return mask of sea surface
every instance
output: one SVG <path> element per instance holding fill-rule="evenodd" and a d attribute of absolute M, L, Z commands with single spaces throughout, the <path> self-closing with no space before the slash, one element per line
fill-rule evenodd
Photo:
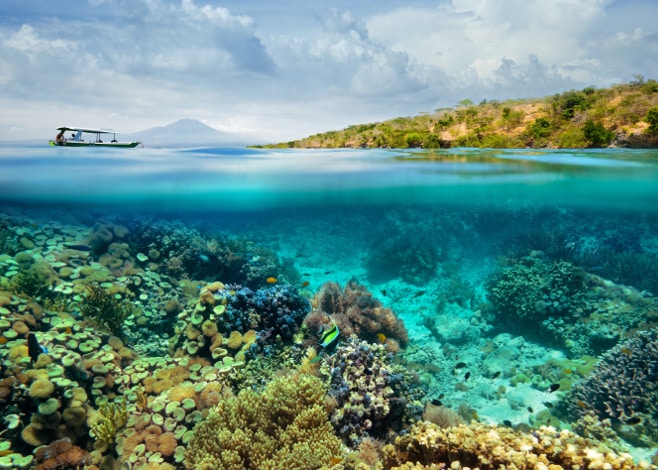
<path fill-rule="evenodd" d="M 333 420 L 337 435 L 353 450 L 366 435 L 391 442 L 432 406 L 448 407 L 464 422 L 475 421 L 528 432 L 545 424 L 616 442 L 613 448 L 650 461 L 658 447 L 658 403 L 658 348 L 654 333 L 658 318 L 658 150 L 552 150 L 410 149 L 272 150 L 239 148 L 127 149 L 0 147 L 0 356 L 3 378 L 27 374 L 26 388 L 61 361 L 64 372 L 74 367 L 88 374 L 56 383 L 54 392 L 23 400 L 17 393 L 0 399 L 0 413 L 7 423 L 20 421 L 0 437 L 0 457 L 15 463 L 44 461 L 32 451 L 66 437 L 90 454 L 95 463 L 107 457 L 136 466 L 157 456 L 177 468 L 185 468 L 183 437 L 195 424 L 171 425 L 176 450 L 147 450 L 126 444 L 134 430 L 99 451 L 91 417 L 101 404 L 127 396 L 129 416 L 139 405 L 138 386 L 154 400 L 171 400 L 166 391 L 125 379 L 140 358 L 160 358 L 169 365 L 184 356 L 212 370 L 222 345 L 237 364 L 246 363 L 250 379 L 229 379 L 234 394 L 243 387 L 257 390 L 272 377 L 255 377 L 248 364 L 285 351 L 288 363 L 272 363 L 267 367 L 291 369 L 303 361 L 302 347 L 314 342 L 322 362 L 339 356 L 341 347 L 355 347 L 345 331 L 388 351 L 388 359 L 412 372 L 414 384 L 403 390 L 419 407 L 394 429 L 379 429 Z M 290 324 L 255 328 L 257 349 L 244 339 L 244 354 L 227 346 L 227 338 L 235 329 L 246 337 L 248 325 L 210 317 L 194 320 L 205 289 L 229 306 L 239 289 L 249 289 L 256 299 L 282 295 L 308 302 L 300 315 L 290 306 Z M 370 326 L 349 323 L 350 311 L 323 311 L 322 294 L 335 285 L 348 302 L 348 285 L 362 293 L 377 313 L 387 308 L 404 326 L 408 338 L 376 316 Z M 133 308 L 124 323 L 109 325 L 83 309 L 94 284 Z M 65 416 L 75 387 L 87 390 L 77 407 L 86 409 L 84 423 L 68 418 L 33 429 L 35 420 L 49 396 L 58 399 L 57 412 Z M 101 367 L 80 364 L 91 352 L 80 348 L 85 340 L 117 350 L 112 381 L 86 375 L 109 376 Z M 37 366 L 20 347 L 32 332 L 52 358 Z M 335 353 L 318 344 L 333 322 L 341 327 Z M 321 329 L 302 322 L 311 309 L 326 315 Z M 197 366 L 181 384 L 200 382 Z M 206 383 L 225 372 L 222 368 L 205 373 Z M 196 339 L 191 331 L 203 320 L 204 329 Z M 648 340 L 651 347 L 637 346 L 637 334 Z M 194 398 L 199 412 L 203 386 Z M 108 338 L 119 338 L 129 354 Z M 599 424 L 582 424 L 586 415 Z M 604 370 L 618 370 L 614 379 Z"/>

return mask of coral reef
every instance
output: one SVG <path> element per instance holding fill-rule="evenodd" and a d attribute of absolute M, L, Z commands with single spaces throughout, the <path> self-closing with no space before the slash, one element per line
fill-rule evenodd
<path fill-rule="evenodd" d="M 248 288 L 215 282 L 202 287 L 198 300 L 178 315 L 179 319 L 176 325 L 176 334 L 171 341 L 172 351 L 216 361 L 220 360 L 241 363 L 246 361 L 248 354 L 265 353 L 269 354 L 281 344 L 291 342 L 294 336 L 300 329 L 304 318 L 310 309 L 308 300 L 300 296 L 296 288 L 289 285 L 278 285 L 253 291 Z"/>
<path fill-rule="evenodd" d="M 561 399 L 555 413 L 573 421 L 593 412 L 601 421 L 609 419 L 613 428 L 620 436 L 632 440 L 633 444 L 648 445 L 656 445 L 658 430 L 658 329 L 640 332 L 605 353 L 589 375 L 581 381 L 574 384 L 570 391 Z"/>
<path fill-rule="evenodd" d="M 35 452 L 35 456 L 38 463 L 34 470 L 52 470 L 66 468 L 81 468 L 92 463 L 91 457 L 89 453 L 83 449 L 72 444 L 70 439 L 64 438 L 52 442 L 46 446 L 38 448 Z"/>
<path fill-rule="evenodd" d="M 304 321 L 312 336 L 317 336 L 322 328 L 329 324 L 327 316 L 331 317 L 339 327 L 342 337 L 348 337 L 354 334 L 360 338 L 371 343 L 387 343 L 397 351 L 397 346 L 406 347 L 408 340 L 408 335 L 404 324 L 391 309 L 387 308 L 362 285 L 352 280 L 341 289 L 339 284 L 332 282 L 325 283 L 311 301 L 314 307 L 313 313 Z"/>
<path fill-rule="evenodd" d="M 185 453 L 185 469 L 277 469 L 286 470 L 320 468 L 331 465 L 332 459 L 340 456 L 340 440 L 335 436 L 327 415 L 326 391 L 318 378 L 302 374 L 296 374 L 289 377 L 280 377 L 269 383 L 261 393 L 243 389 L 237 396 L 221 400 L 195 428 Z"/>
<path fill-rule="evenodd" d="M 417 285 L 424 285 L 435 275 L 439 263 L 445 256 L 449 237 L 435 237 L 442 223 L 450 224 L 449 217 L 434 216 L 436 224 L 427 222 L 433 216 L 424 211 L 409 210 L 389 213 L 378 225 L 371 236 L 373 241 L 367 255 L 366 266 L 370 278 L 377 281 L 392 279 L 398 277 L 409 283 Z"/>
<path fill-rule="evenodd" d="M 336 400 L 336 408 L 331 414 L 331 421 L 338 434 L 348 445 L 354 445 L 365 435 L 386 440 L 409 423 L 419 419 L 422 413 L 422 406 L 419 400 L 424 394 L 424 390 L 404 367 L 392 363 L 392 358 L 382 345 L 368 343 L 352 337 L 342 343 L 333 355 L 328 358 L 321 368 L 319 375 L 329 383 L 329 395 Z"/>
<path fill-rule="evenodd" d="M 494 320 L 511 330 L 568 350 L 575 356 L 598 354 L 614 346 L 630 330 L 648 327 L 650 313 L 658 308 L 658 300 L 650 295 L 625 286 L 619 286 L 564 261 L 554 262 L 545 260 L 542 256 L 536 255 L 508 261 L 506 265 L 492 275 L 486 284 L 488 298 L 491 303 Z"/>
<path fill-rule="evenodd" d="M 629 454 L 617 454 L 597 442 L 585 439 L 565 430 L 558 431 L 550 427 L 543 427 L 530 433 L 520 433 L 508 427 L 500 427 L 476 423 L 443 429 L 429 422 L 420 422 L 413 426 L 408 435 L 399 436 L 394 445 L 387 445 L 384 449 L 385 468 L 391 469 L 414 468 L 418 469 L 449 468 L 511 468 L 526 469 L 549 468 L 590 468 L 631 469 L 638 468 Z"/>

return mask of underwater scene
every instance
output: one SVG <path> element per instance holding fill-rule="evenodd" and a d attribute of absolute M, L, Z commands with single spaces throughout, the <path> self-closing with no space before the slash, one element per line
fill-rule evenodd
<path fill-rule="evenodd" d="M 268 150 L 233 148 L 172 149 L 0 148 L 0 469 L 338 469 L 608 469 L 657 468 L 658 454 L 658 150 Z"/>

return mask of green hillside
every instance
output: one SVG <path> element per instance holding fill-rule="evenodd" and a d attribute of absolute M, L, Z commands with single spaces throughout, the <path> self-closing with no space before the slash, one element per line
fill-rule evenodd
<path fill-rule="evenodd" d="M 658 147 L 658 80 L 639 78 L 635 81 L 602 89 L 588 87 L 578 91 L 573 90 L 545 98 L 502 101 L 484 101 L 477 105 L 466 99 L 460 102 L 453 108 L 438 109 L 431 113 L 422 113 L 413 117 L 401 117 L 377 123 L 354 125 L 342 130 L 326 132 L 295 141 L 264 146 L 271 148 L 437 148 L 462 147 L 507 148 L 593 148 L 613 146 L 628 147 Z"/>

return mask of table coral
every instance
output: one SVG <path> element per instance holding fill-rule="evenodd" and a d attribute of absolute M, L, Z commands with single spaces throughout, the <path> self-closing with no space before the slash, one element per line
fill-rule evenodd
<path fill-rule="evenodd" d="M 301 374 L 296 374 L 289 377 L 280 377 L 269 383 L 261 394 L 248 390 L 242 390 L 237 396 L 226 398 L 210 411 L 207 417 L 194 428 L 194 435 L 190 441 L 185 456 L 185 468 L 189 470 L 212 468 L 217 470 L 228 469 L 275 469 L 288 470 L 318 468 L 329 465 L 332 459 L 340 455 L 340 441 L 334 434 L 325 409 L 325 388 L 318 378 Z"/>

